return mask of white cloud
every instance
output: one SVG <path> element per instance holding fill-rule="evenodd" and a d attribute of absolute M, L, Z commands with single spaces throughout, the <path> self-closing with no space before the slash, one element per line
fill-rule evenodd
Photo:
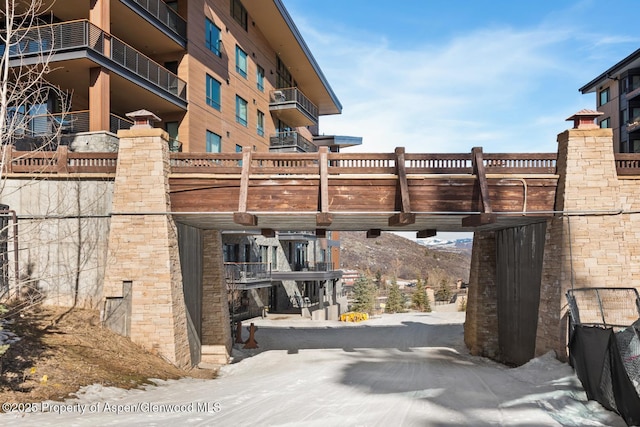
<path fill-rule="evenodd" d="M 305 37 L 343 106 L 343 115 L 321 117 L 320 131 L 325 133 L 364 137 L 363 146 L 350 150 L 376 152 L 390 152 L 397 146 L 405 146 L 409 152 L 469 152 L 473 146 L 483 146 L 486 152 L 525 151 L 556 151 L 556 134 L 568 127 L 564 119 L 581 108 L 593 108 L 590 100 L 578 94 L 575 79 L 579 66 L 562 48 L 575 37 L 566 30 L 554 30 L 547 27 L 518 31 L 511 28 L 491 28 L 464 34 L 440 44 L 428 44 L 409 50 L 394 48 L 382 37 L 314 31 L 309 22 L 304 22 Z M 567 98 L 558 101 L 562 93 Z"/>

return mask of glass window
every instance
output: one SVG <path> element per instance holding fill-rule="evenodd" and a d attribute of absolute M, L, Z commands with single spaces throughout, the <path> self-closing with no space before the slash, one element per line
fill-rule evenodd
<path fill-rule="evenodd" d="M 601 106 L 609 102 L 610 99 L 609 98 L 610 95 L 609 88 L 608 88 L 601 90 L 599 93 L 599 106 Z"/>
<path fill-rule="evenodd" d="M 242 98 L 238 96 L 236 96 L 236 121 L 246 127 L 247 125 L 247 101 Z"/>
<path fill-rule="evenodd" d="M 629 122 L 629 118 L 628 111 L 627 109 L 623 109 L 621 112 L 621 122 L 623 125 Z"/>
<path fill-rule="evenodd" d="M 258 64 L 257 68 L 256 77 L 256 83 L 257 89 L 261 91 L 262 92 L 264 92 L 264 80 L 265 76 L 264 73 L 264 69 L 260 66 Z"/>
<path fill-rule="evenodd" d="M 221 110 L 220 98 L 221 100 L 221 83 L 215 79 L 211 76 L 207 74 L 206 77 L 206 103 L 217 110 Z"/>
<path fill-rule="evenodd" d="M 632 140 L 631 152 L 634 153 L 640 153 L 640 140 Z"/>
<path fill-rule="evenodd" d="M 610 128 L 610 118 L 606 118 L 602 120 L 600 122 L 600 128 Z"/>
<path fill-rule="evenodd" d="M 240 47 L 236 45 L 236 71 L 245 78 L 247 78 L 247 54 Z"/>
<path fill-rule="evenodd" d="M 231 14 L 236 21 L 243 27 L 243 29 L 247 30 L 247 11 L 239 0 L 231 0 Z"/>
<path fill-rule="evenodd" d="M 257 134 L 260 136 L 264 136 L 264 113 L 258 110 L 257 113 Z"/>
<path fill-rule="evenodd" d="M 221 136 L 214 133 L 208 130 L 206 132 L 206 152 L 210 152 L 217 153 L 221 152 Z"/>
<path fill-rule="evenodd" d="M 277 270 L 278 263 L 278 259 L 277 255 L 278 251 L 278 247 L 276 246 L 272 246 L 271 257 L 271 269 L 276 270 Z"/>
<path fill-rule="evenodd" d="M 221 39 L 220 37 L 221 31 L 210 19 L 206 18 L 205 33 L 205 44 L 207 48 L 218 56 L 221 57 L 220 44 Z"/>

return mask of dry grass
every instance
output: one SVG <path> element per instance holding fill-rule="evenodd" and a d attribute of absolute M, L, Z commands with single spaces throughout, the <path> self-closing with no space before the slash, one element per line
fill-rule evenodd
<path fill-rule="evenodd" d="M 215 372 L 197 369 L 186 371 L 179 369 L 156 355 L 151 354 L 127 339 L 101 327 L 99 323 L 99 312 L 92 310 L 39 306 L 15 316 L 10 329 L 23 339 L 12 345 L 3 357 L 0 374 L 0 402 L 37 402 L 47 400 L 62 400 L 77 391 L 80 387 L 97 383 L 106 386 L 112 386 L 130 389 L 148 383 L 150 379 L 175 379 L 188 376 L 203 378 L 215 378 Z"/>

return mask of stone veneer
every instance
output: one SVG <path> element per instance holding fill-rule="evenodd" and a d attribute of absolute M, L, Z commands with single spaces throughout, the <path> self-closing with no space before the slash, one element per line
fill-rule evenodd
<path fill-rule="evenodd" d="M 170 215 L 169 182 L 169 165 L 168 134 L 161 129 L 140 127 L 120 131 L 118 135 L 120 139 L 117 171 L 114 186 L 113 202 L 103 294 L 103 298 L 123 297 L 123 282 L 132 281 L 130 324 L 130 337 L 132 341 L 159 354 L 178 366 L 186 367 L 191 365 L 188 338 L 186 313 L 183 290 L 176 228 Z"/>

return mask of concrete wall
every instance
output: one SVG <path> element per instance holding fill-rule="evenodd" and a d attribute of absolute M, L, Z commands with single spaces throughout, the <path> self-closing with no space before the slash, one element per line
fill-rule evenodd
<path fill-rule="evenodd" d="M 62 306 L 76 306 L 96 308 L 100 305 L 110 222 L 109 216 L 113 194 L 113 180 L 105 176 L 101 179 L 87 179 L 61 175 L 26 178 L 8 174 L 3 181 L 3 187 L 0 193 L 0 203 L 6 204 L 18 214 L 19 251 L 18 256 L 19 274 L 23 285 L 36 287 L 43 292 L 47 303 Z M 10 243 L 10 280 L 12 291 L 16 290 L 13 267 L 15 254 Z M 14 233 L 11 227 L 10 236 Z"/>

